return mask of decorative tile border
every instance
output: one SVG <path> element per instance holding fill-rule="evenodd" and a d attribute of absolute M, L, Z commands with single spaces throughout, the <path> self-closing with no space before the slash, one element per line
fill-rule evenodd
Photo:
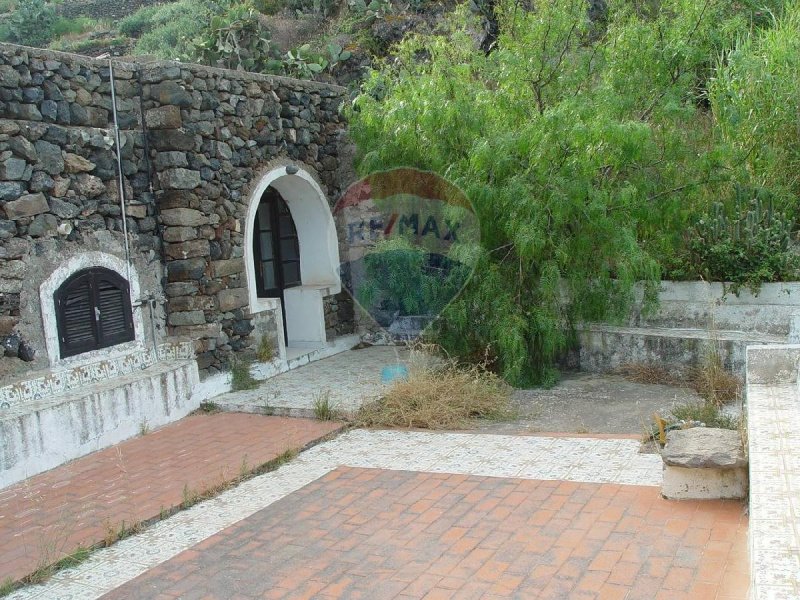
<path fill-rule="evenodd" d="M 178 360 L 189 360 L 194 358 L 194 350 L 192 341 L 173 341 L 160 344 L 157 348 L 150 348 L 127 354 L 123 356 L 65 369 L 52 370 L 41 376 L 0 387 L 0 416 L 6 410 L 17 406 L 81 388 L 97 382 L 130 374 L 147 368 L 161 361 Z"/>
<path fill-rule="evenodd" d="M 800 346 L 748 347 L 747 386 L 748 433 L 750 476 L 750 528 L 751 600 L 800 599 L 800 429 L 800 396 L 797 361 Z"/>

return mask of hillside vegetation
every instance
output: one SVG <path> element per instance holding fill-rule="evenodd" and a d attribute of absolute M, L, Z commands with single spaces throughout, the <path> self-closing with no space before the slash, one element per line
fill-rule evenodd
<path fill-rule="evenodd" d="M 353 100 L 348 111 L 361 174 L 403 165 L 434 171 L 464 189 L 483 225 L 479 247 L 453 247 L 454 258 L 474 269 L 474 275 L 437 322 L 435 338 L 451 355 L 465 360 L 489 356 L 495 369 L 513 384 L 550 383 L 556 378 L 555 364 L 573 342 L 575 324 L 589 320 L 619 321 L 628 313 L 636 281 L 644 281 L 650 297 L 659 278 L 723 280 L 757 290 L 761 283 L 798 278 L 797 199 L 800 192 L 800 0 L 472 0 L 467 4 L 377 0 L 182 0 L 140 9 L 112 26 L 104 34 L 127 52 L 337 82 L 351 87 Z M 97 23 L 65 21 L 46 0 L 1 0 L 12 15 L 0 38 L 74 50 L 97 37 Z"/>

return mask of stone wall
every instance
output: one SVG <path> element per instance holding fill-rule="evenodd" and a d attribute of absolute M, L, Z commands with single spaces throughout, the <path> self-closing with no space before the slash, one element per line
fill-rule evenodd
<path fill-rule="evenodd" d="M 157 4 L 165 4 L 164 0 L 67 0 L 58 5 L 56 9 L 59 15 L 68 18 L 73 18 L 83 16 L 91 17 L 98 20 L 109 19 L 113 20 L 120 19 L 135 12 L 140 8 Z"/>
<path fill-rule="evenodd" d="M 118 63 L 114 65 L 131 260 L 141 279 L 142 295 L 167 297 L 148 330 L 195 339 L 200 367 L 212 373 L 226 366 L 231 353 L 254 348 L 253 318 L 248 314 L 243 242 L 249 192 L 259 177 L 276 164 L 297 163 L 315 176 L 332 204 L 345 183 L 339 173 L 338 149 L 345 133 L 339 110 L 345 91 L 341 88 L 309 82 L 175 63 Z M 46 366 L 37 288 L 62 258 L 90 249 L 99 249 L 124 259 L 121 210 L 119 202 L 108 62 L 12 45 L 0 45 L 0 332 L 3 341 L 21 339 L 25 359 L 32 358 L 35 366 Z M 326 300 L 326 325 L 332 335 L 352 329 L 352 310 L 343 307 L 346 297 Z"/>

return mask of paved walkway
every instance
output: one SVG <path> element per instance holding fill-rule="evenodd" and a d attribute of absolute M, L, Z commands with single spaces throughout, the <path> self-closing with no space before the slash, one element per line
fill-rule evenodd
<path fill-rule="evenodd" d="M 158 517 L 162 512 L 178 506 L 194 493 L 199 493 L 236 478 L 274 459 L 289 449 L 299 449 L 339 428 L 335 423 L 240 414 L 193 415 L 176 423 L 87 456 L 0 491 L 0 583 L 9 577 L 15 580 L 74 551 L 79 545 L 88 546 L 100 542 L 119 531 L 123 523 L 129 527 L 134 523 Z"/>
<path fill-rule="evenodd" d="M 409 350 L 394 346 L 374 346 L 358 350 L 350 350 L 268 379 L 252 390 L 233 392 L 216 397 L 213 401 L 226 410 L 299 417 L 314 418 L 314 401 L 325 396 L 336 409 L 347 413 L 356 411 L 364 402 L 378 397 L 384 388 L 381 377 L 383 367 L 399 363 L 407 363 L 411 360 Z"/>
<path fill-rule="evenodd" d="M 340 468 L 284 499 L 208 539 L 106 595 L 107 599 L 158 598 L 236 598 L 402 599 L 537 598 L 581 600 L 599 598 L 626 600 L 743 598 L 749 578 L 740 504 L 687 502 L 678 504 L 663 500 L 655 487 L 488 478 L 471 476 Z"/>
<path fill-rule="evenodd" d="M 251 598 L 267 593 L 286 598 L 320 597 L 381 598 L 491 597 L 744 599 L 747 592 L 746 522 L 740 503 L 667 501 L 660 498 L 661 462 L 659 456 L 639 454 L 636 440 L 358 430 L 312 448 L 278 470 L 253 479 L 95 554 L 80 566 L 56 574 L 48 583 L 15 592 L 10 598 L 154 598 Z"/>

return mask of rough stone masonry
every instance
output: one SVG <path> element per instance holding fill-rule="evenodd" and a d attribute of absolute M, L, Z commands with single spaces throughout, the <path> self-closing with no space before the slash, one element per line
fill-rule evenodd
<path fill-rule="evenodd" d="M 194 339 L 200 368 L 212 373 L 225 368 L 232 354 L 255 346 L 253 318 L 248 313 L 243 256 L 244 224 L 251 185 L 270 167 L 283 161 L 299 163 L 316 177 L 332 204 L 347 183 L 339 156 L 346 128 L 339 111 L 346 90 L 329 85 L 172 62 L 129 63 L 116 61 L 114 69 L 123 180 L 126 196 L 131 263 L 140 277 L 142 296 L 156 299 L 146 336 L 175 335 Z M 6 357 L 25 360 L 30 368 L 47 367 L 38 287 L 58 265 L 70 257 L 94 249 L 125 259 L 122 216 L 119 199 L 108 61 L 0 43 L 0 337 Z M 330 336 L 353 328 L 352 307 L 343 298 L 331 297 L 326 300 L 326 323 Z"/>

